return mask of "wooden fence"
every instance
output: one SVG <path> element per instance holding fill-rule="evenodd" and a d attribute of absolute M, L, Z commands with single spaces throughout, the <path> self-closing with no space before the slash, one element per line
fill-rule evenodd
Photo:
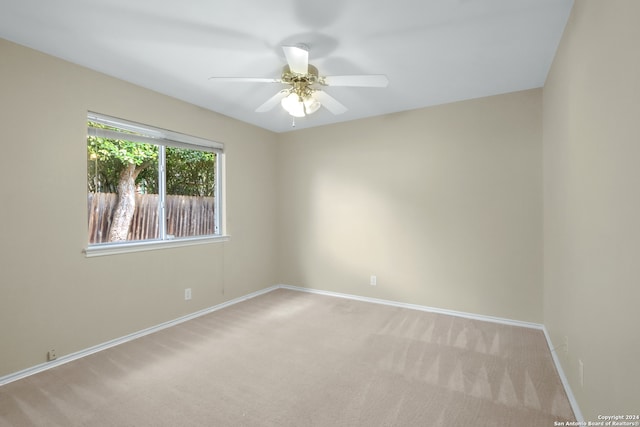
<path fill-rule="evenodd" d="M 165 211 L 167 219 L 167 234 L 179 237 L 206 235 L 214 234 L 215 230 L 214 218 L 215 206 L 213 197 L 204 197 L 167 195 L 165 201 Z M 118 199 L 117 193 L 88 193 L 88 212 L 89 244 L 108 242 L 109 230 Z M 159 238 L 158 215 L 159 196 L 155 194 L 137 194 L 134 215 L 129 229 L 128 240 L 143 240 Z"/>

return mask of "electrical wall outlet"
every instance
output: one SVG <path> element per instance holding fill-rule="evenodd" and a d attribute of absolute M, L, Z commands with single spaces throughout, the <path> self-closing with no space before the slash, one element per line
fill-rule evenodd
<path fill-rule="evenodd" d="M 187 300 L 191 300 L 192 297 L 192 293 L 191 288 L 186 288 L 184 292 L 184 299 Z"/>
<path fill-rule="evenodd" d="M 375 275 L 371 275 L 370 278 L 370 285 L 373 286 L 377 286 L 377 277 Z"/>
<path fill-rule="evenodd" d="M 47 353 L 47 360 L 50 361 L 56 360 L 57 358 L 56 350 L 54 349 L 50 349 Z"/>

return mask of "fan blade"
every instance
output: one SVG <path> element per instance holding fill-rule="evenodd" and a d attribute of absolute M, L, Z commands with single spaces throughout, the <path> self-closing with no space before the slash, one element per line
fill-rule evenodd
<path fill-rule="evenodd" d="M 242 77 L 210 77 L 209 80 L 221 82 L 239 82 L 244 83 L 248 82 L 271 83 L 280 83 L 283 81 L 278 78 L 264 78 Z"/>
<path fill-rule="evenodd" d="M 296 46 L 282 46 L 289 68 L 293 73 L 302 74 L 308 74 L 308 51 L 304 48 Z"/>
<path fill-rule="evenodd" d="M 342 104 L 334 98 L 325 92 L 317 90 L 312 95 L 326 108 L 335 115 L 341 114 L 349 110 Z"/>
<path fill-rule="evenodd" d="M 344 75 L 340 76 L 326 76 L 320 79 L 320 84 L 328 86 L 343 86 L 366 87 L 387 87 L 389 80 L 385 75 Z"/>
<path fill-rule="evenodd" d="M 285 89 L 278 92 L 255 110 L 257 112 L 265 112 L 269 111 L 279 104 L 282 99 L 288 95 L 290 91 Z"/>

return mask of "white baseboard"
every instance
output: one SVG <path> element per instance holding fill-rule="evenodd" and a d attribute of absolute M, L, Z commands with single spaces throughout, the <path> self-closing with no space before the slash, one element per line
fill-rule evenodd
<path fill-rule="evenodd" d="M 276 285 L 225 302 L 160 324 L 119 338 L 114 339 L 80 351 L 63 356 L 53 361 L 43 363 L 8 375 L 0 377 L 0 386 L 61 365 L 109 348 L 179 324 L 213 312 L 238 303 L 272 291 L 280 287 Z"/>
<path fill-rule="evenodd" d="M 561 365 L 555 349 L 545 326 L 543 330 L 552 357 L 557 371 L 563 385 L 568 398 L 577 421 L 582 423 L 586 422 L 585 421 L 578 404 L 573 394 L 567 378 L 565 374 Z"/>
<path fill-rule="evenodd" d="M 328 291 L 293 286 L 281 284 L 276 287 L 280 288 L 305 292 L 325 295 L 373 303 L 387 305 L 416 310 L 448 315 L 496 323 L 542 330 L 545 327 L 541 324 L 510 319 L 476 314 L 426 306 L 374 298 Z"/>
<path fill-rule="evenodd" d="M 510 319 L 476 314 L 405 303 L 341 293 L 286 285 L 281 284 L 276 287 L 279 288 L 311 293 L 319 294 L 368 302 L 393 306 L 460 317 L 509 325 L 536 329 L 544 331 L 543 332 L 555 366 L 560 378 L 577 421 L 584 422 L 584 419 L 555 351 L 545 326 L 541 324 Z"/>

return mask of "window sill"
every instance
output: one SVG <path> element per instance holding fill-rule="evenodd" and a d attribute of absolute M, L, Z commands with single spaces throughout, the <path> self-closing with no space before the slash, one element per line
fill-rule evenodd
<path fill-rule="evenodd" d="M 157 241 L 147 241 L 120 243 L 110 243 L 97 245 L 88 247 L 83 251 L 87 257 L 93 257 L 154 250 L 190 246 L 229 241 L 231 236 L 225 235 L 220 236 L 213 236 L 189 238 L 171 240 Z"/>

